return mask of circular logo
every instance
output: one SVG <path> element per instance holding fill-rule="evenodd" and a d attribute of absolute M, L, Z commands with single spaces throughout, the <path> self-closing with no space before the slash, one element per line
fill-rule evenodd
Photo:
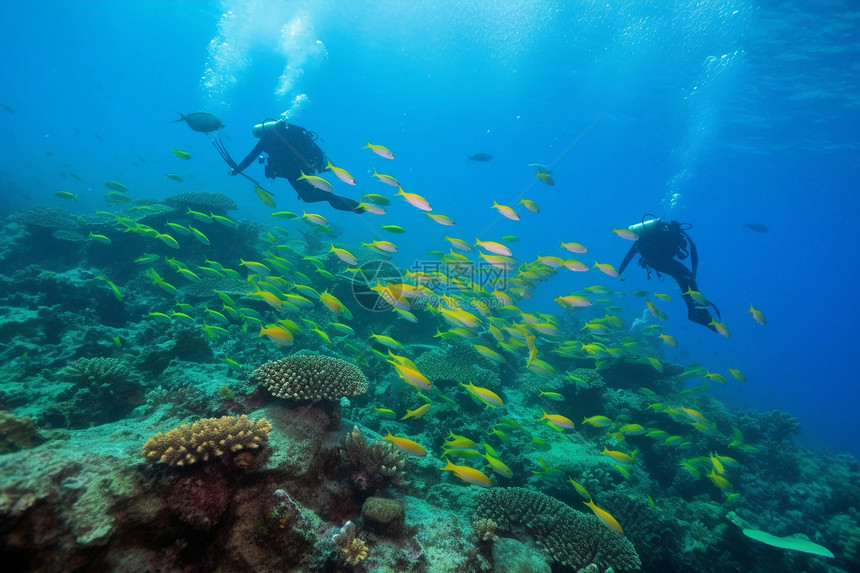
<path fill-rule="evenodd" d="M 373 289 L 379 285 L 383 286 L 388 283 L 403 283 L 403 276 L 398 267 L 388 261 L 376 259 L 362 264 L 354 275 L 352 282 L 352 291 L 354 299 L 365 310 L 382 312 L 390 310 L 394 306 L 382 294 Z"/>

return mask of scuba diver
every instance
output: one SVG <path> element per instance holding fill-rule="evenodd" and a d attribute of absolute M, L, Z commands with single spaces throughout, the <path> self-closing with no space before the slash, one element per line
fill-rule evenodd
<path fill-rule="evenodd" d="M 639 265 L 646 269 L 650 280 L 652 269 L 662 281 L 662 274 L 669 275 L 678 283 L 688 310 L 688 319 L 716 331 L 716 322 L 707 309 L 708 304 L 713 307 L 719 319 L 720 313 L 716 306 L 703 298 L 700 294 L 695 280 L 698 262 L 696 246 L 686 232 L 692 226 L 674 221 L 668 222 L 651 215 L 645 215 L 640 223 L 630 226 L 629 230 L 639 237 L 625 256 L 619 268 L 619 275 L 623 272 L 636 253 L 640 254 Z M 692 270 L 688 268 L 677 259 L 683 260 L 690 256 Z"/>
<path fill-rule="evenodd" d="M 230 175 L 240 175 L 256 158 L 260 164 L 265 161 L 260 153 L 266 153 L 268 157 L 264 172 L 266 177 L 272 179 L 279 177 L 287 179 L 298 194 L 299 199 L 309 203 L 326 201 L 337 210 L 361 213 L 365 210 L 357 201 L 336 195 L 313 186 L 303 176 L 316 174 L 326 170 L 327 164 L 325 154 L 316 143 L 317 135 L 299 126 L 291 124 L 284 120 L 267 120 L 254 126 L 251 133 L 260 140 L 243 161 L 237 165 L 232 159 L 225 158 L 231 166 Z"/>

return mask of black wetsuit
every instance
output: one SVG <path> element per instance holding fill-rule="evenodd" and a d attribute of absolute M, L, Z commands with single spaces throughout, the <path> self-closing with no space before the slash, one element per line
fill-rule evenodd
<path fill-rule="evenodd" d="M 266 177 L 272 179 L 279 177 L 287 179 L 298 194 L 300 200 L 310 203 L 326 201 L 335 209 L 360 213 L 364 211 L 357 201 L 316 188 L 307 181 L 300 178 L 303 171 L 307 176 L 325 171 L 327 163 L 324 153 L 314 141 L 315 137 L 304 128 L 282 121 L 267 131 L 244 160 L 233 168 L 231 174 L 235 175 L 247 168 L 262 153 L 266 153 L 268 157 L 265 173 Z"/>
<path fill-rule="evenodd" d="M 657 272 L 658 278 L 663 274 L 671 276 L 678 284 L 682 292 L 699 290 L 695 279 L 698 261 L 696 246 L 677 221 L 669 222 L 660 221 L 644 231 L 630 249 L 620 265 L 619 274 L 623 273 L 626 267 L 638 252 L 641 256 L 639 264 L 647 270 L 649 280 L 651 268 Z M 715 327 L 709 323 L 714 319 L 706 308 L 699 307 L 690 295 L 682 295 L 688 309 L 688 319 L 716 331 Z M 674 257 L 683 259 L 690 255 L 692 271 Z M 710 302 L 718 316 L 720 311 Z M 688 242 L 690 248 L 688 254 L 687 247 Z"/>

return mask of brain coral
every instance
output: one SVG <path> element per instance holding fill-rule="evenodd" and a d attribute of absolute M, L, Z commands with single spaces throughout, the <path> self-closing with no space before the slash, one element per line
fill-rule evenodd
<path fill-rule="evenodd" d="M 264 418 L 255 422 L 243 415 L 239 417 L 226 416 L 219 418 L 211 418 L 199 420 L 190 426 L 183 425 L 164 434 L 160 432 L 149 439 L 143 447 L 142 452 L 147 459 L 161 461 L 171 465 L 183 466 L 193 464 L 199 461 L 207 461 L 212 457 L 236 454 L 244 450 L 256 449 L 267 440 L 272 425 Z"/>
<path fill-rule="evenodd" d="M 363 394 L 367 391 L 368 381 L 356 366 L 338 358 L 312 354 L 296 354 L 280 360 L 267 362 L 256 369 L 252 376 L 251 380 L 266 387 L 273 395 L 282 398 L 310 400 L 339 400 L 344 397 Z"/>
<path fill-rule="evenodd" d="M 624 535 L 614 532 L 599 522 L 596 517 L 576 511 L 560 501 L 541 493 L 523 488 L 512 487 L 483 490 L 477 495 L 474 519 L 491 519 L 497 523 L 497 531 L 533 538 L 535 543 L 541 551 L 562 565 L 578 570 L 593 564 L 602 572 L 611 566 L 616 573 L 640 570 L 641 562 L 632 544 Z"/>

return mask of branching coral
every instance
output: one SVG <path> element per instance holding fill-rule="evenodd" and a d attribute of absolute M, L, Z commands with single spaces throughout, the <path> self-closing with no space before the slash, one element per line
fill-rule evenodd
<path fill-rule="evenodd" d="M 404 481 L 406 462 L 402 453 L 397 450 L 388 442 L 376 441 L 368 445 L 367 440 L 356 425 L 351 432 L 345 438 L 344 447 L 340 452 L 341 458 L 355 468 L 350 479 L 361 490 L 371 493 L 386 488 L 389 484 L 402 485 Z"/>
<path fill-rule="evenodd" d="M 67 366 L 62 374 L 68 380 L 74 382 L 78 385 L 103 386 L 110 386 L 127 381 L 135 376 L 132 370 L 124 361 L 114 358 L 80 358 Z"/>
<path fill-rule="evenodd" d="M 263 385 L 276 397 L 309 400 L 339 400 L 344 397 L 363 394 L 367 391 L 368 383 L 362 372 L 354 365 L 341 359 L 322 355 L 308 354 L 297 354 L 281 360 L 267 362 L 256 369 L 251 378 L 253 382 Z"/>
<path fill-rule="evenodd" d="M 490 519 L 481 518 L 473 520 L 473 529 L 478 540 L 494 542 L 498 540 L 499 536 L 495 533 L 498 526 L 496 522 Z"/>
<path fill-rule="evenodd" d="M 228 416 L 198 420 L 190 426 L 183 425 L 164 434 L 160 432 L 149 439 L 143 447 L 142 452 L 147 459 L 161 461 L 171 465 L 183 466 L 193 464 L 199 461 L 207 461 L 212 457 L 231 455 L 241 456 L 243 450 L 254 450 L 259 448 L 267 439 L 272 426 L 265 418 L 255 422 L 243 415 L 237 418 Z M 244 456 L 238 459 L 239 465 L 244 465 L 246 461 Z"/>
<path fill-rule="evenodd" d="M 523 488 L 494 488 L 482 491 L 477 495 L 474 519 L 490 519 L 498 523 L 498 531 L 522 535 L 533 538 L 535 543 L 541 551 L 562 565 L 579 569 L 595 564 L 601 572 L 610 567 L 617 572 L 639 570 L 641 563 L 634 547 L 626 537 L 607 528 L 594 517 L 574 510 L 560 501 L 541 493 Z"/>
<path fill-rule="evenodd" d="M 351 521 L 347 521 L 337 534 L 334 535 L 332 539 L 346 562 L 351 565 L 355 565 L 363 561 L 368 556 L 368 549 L 364 541 L 357 536 L 357 529 Z"/>

